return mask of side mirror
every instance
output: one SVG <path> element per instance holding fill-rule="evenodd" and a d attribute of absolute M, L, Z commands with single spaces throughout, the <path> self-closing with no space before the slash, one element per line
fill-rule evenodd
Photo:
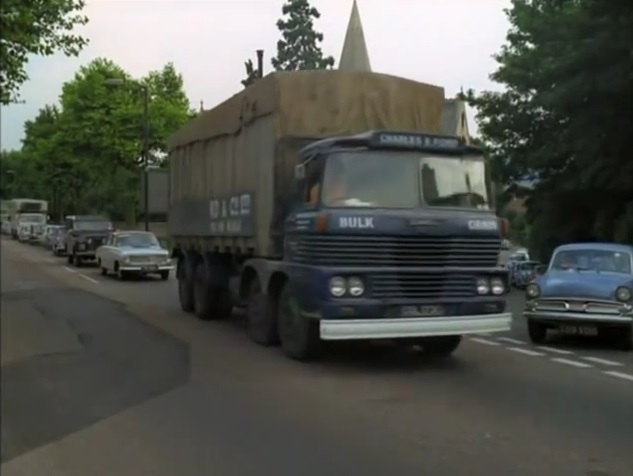
<path fill-rule="evenodd" d="M 295 166 L 294 175 L 296 180 L 301 180 L 305 179 L 306 172 L 304 164 L 298 164 Z"/>

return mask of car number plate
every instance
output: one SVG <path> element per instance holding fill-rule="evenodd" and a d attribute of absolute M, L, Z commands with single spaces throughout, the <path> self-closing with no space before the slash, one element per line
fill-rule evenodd
<path fill-rule="evenodd" d="M 415 305 L 411 306 L 402 306 L 400 309 L 400 317 L 435 317 L 444 315 L 444 308 L 439 305 L 420 305 L 416 306 Z"/>
<path fill-rule="evenodd" d="M 591 326 L 570 326 L 566 325 L 560 327 L 560 331 L 565 334 L 573 335 L 592 336 L 598 336 L 598 331 L 597 327 Z"/>
<path fill-rule="evenodd" d="M 143 266 L 142 269 L 144 271 L 156 271 L 158 270 L 158 266 L 156 265 L 149 265 L 147 266 Z"/>

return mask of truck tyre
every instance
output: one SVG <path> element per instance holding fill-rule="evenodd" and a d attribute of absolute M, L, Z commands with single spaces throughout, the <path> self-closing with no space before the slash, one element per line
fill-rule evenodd
<path fill-rule="evenodd" d="M 67 255 L 67 263 L 70 265 L 74 264 L 73 263 L 73 254 L 69 252 Z"/>
<path fill-rule="evenodd" d="M 180 257 L 178 261 L 177 270 L 178 292 L 181 309 L 185 312 L 189 313 L 194 311 L 193 296 L 193 280 L 187 270 L 188 264 L 184 257 Z"/>
<path fill-rule="evenodd" d="M 426 354 L 433 357 L 449 357 L 459 346 L 462 340 L 462 336 L 441 336 L 424 338 L 421 343 L 423 351 Z"/>
<path fill-rule="evenodd" d="M 531 342 L 538 345 L 546 343 L 547 339 L 547 326 L 540 322 L 529 319 L 528 318 L 527 323 L 528 335 Z"/>
<path fill-rule="evenodd" d="M 74 265 L 77 267 L 82 267 L 83 263 L 82 259 L 80 256 L 74 255 L 73 258 Z"/>
<path fill-rule="evenodd" d="M 247 307 L 246 311 L 247 321 L 247 332 L 252 341 L 264 346 L 270 346 L 279 344 L 279 339 L 277 329 L 277 324 L 273 299 L 269 295 L 262 292 L 260 280 L 256 276 L 251 283 L 247 300 Z"/>
<path fill-rule="evenodd" d="M 286 283 L 280 295 L 277 316 L 278 322 L 279 336 L 283 352 L 291 359 L 301 361 L 308 361 L 317 357 L 321 349 L 321 345 L 319 329 L 319 322 L 308 318 L 302 315 L 298 305 L 291 291 L 289 283 Z"/>
<path fill-rule="evenodd" d="M 196 266 L 194 275 L 193 288 L 193 301 L 195 314 L 202 320 L 215 320 L 224 318 L 230 316 L 232 308 L 229 292 L 222 288 L 211 286 L 211 281 L 207 265 L 203 262 L 199 262 Z"/>

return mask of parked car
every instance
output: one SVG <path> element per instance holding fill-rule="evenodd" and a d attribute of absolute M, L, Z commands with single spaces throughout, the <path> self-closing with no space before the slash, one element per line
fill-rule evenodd
<path fill-rule="evenodd" d="M 549 331 L 554 330 L 564 333 L 607 337 L 623 349 L 633 350 L 633 246 L 608 243 L 580 243 L 560 246 L 555 250 L 547 271 L 526 287 L 526 302 L 524 314 L 527 320 L 529 337 L 533 343 L 542 344 L 546 342 Z"/>
<path fill-rule="evenodd" d="M 164 249 L 154 234 L 150 232 L 134 231 L 119 231 L 111 234 L 104 245 L 98 248 L 96 252 L 96 259 L 103 275 L 113 273 L 122 281 L 132 274 L 140 275 L 157 274 L 164 280 L 168 279 L 171 271 L 174 267 L 168 250 Z"/>
<path fill-rule="evenodd" d="M 515 286 L 519 289 L 525 289 L 527 285 L 533 281 L 536 277 L 538 273 L 537 270 L 540 265 L 540 263 L 536 261 L 525 261 L 523 262 L 518 262 L 513 270 L 513 282 Z"/>
<path fill-rule="evenodd" d="M 521 263 L 529 261 L 529 256 L 526 250 L 521 250 L 518 252 L 514 252 L 509 258 L 505 265 L 508 272 L 508 279 L 511 286 L 516 286 L 515 277 L 515 271 L 517 266 Z"/>
<path fill-rule="evenodd" d="M 99 216 L 81 215 L 75 216 L 67 216 L 65 220 L 65 225 L 67 229 L 65 236 L 65 242 L 68 264 L 73 264 L 79 267 L 87 260 L 94 260 L 96 255 L 96 249 L 103 244 L 112 230 L 112 224 L 108 219 Z"/>

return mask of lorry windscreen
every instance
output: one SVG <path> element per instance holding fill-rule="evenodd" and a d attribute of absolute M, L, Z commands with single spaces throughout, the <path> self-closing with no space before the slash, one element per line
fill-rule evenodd
<path fill-rule="evenodd" d="M 110 222 L 106 221 L 93 220 L 89 220 L 81 221 L 77 220 L 74 224 L 74 229 L 78 231 L 106 231 L 112 229 L 112 226 Z"/>
<path fill-rule="evenodd" d="M 486 184 L 486 169 L 483 157 L 440 156 L 415 152 L 385 151 L 350 151 L 332 154 L 327 160 L 323 180 L 322 201 L 324 205 L 334 207 L 416 208 L 424 204 L 436 207 L 488 208 L 488 194 Z"/>

